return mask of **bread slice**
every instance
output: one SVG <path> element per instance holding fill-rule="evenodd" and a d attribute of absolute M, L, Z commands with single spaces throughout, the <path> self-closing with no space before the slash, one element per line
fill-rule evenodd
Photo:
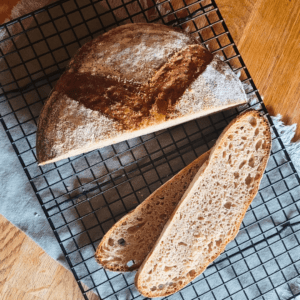
<path fill-rule="evenodd" d="M 83 46 L 71 61 L 65 72 L 60 78 L 42 110 L 39 118 L 37 132 L 37 156 L 39 164 L 43 165 L 99 148 L 176 125 L 218 111 L 246 103 L 246 96 L 241 82 L 227 64 L 209 52 L 193 37 L 178 29 L 158 24 L 128 24 L 113 29 L 89 42 Z"/>
<path fill-rule="evenodd" d="M 214 260 L 224 251 L 225 247 L 236 235 L 248 207 L 257 193 L 269 156 L 271 147 L 271 136 L 268 122 L 256 111 L 250 110 L 240 115 L 228 125 L 217 141 L 210 153 L 209 159 L 203 164 L 169 219 L 155 245 L 139 269 L 135 277 L 135 284 L 140 293 L 147 297 L 163 297 L 177 292 L 205 270 L 210 263 Z"/>
<path fill-rule="evenodd" d="M 209 156 L 209 150 L 190 164 L 169 180 L 153 193 L 135 209 L 121 219 L 106 233 L 98 247 L 95 256 L 98 263 L 102 264 L 104 268 L 114 271 L 131 271 L 137 269 L 145 259 L 147 255 L 154 245 L 156 241 L 173 211 L 200 168 Z"/>

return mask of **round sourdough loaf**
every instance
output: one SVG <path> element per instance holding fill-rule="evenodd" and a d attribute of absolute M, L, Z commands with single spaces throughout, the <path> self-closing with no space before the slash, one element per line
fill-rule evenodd
<path fill-rule="evenodd" d="M 180 30 L 159 24 L 129 24 L 115 28 L 85 44 L 74 57 L 51 93 L 43 108 L 39 119 L 37 133 L 37 155 L 40 166 L 125 140 L 172 126 L 224 109 L 245 103 L 246 97 L 241 82 L 228 65 L 210 53 L 193 37 Z"/>

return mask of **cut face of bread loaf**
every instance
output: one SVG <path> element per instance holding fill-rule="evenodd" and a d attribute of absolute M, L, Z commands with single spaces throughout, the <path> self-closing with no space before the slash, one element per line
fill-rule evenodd
<path fill-rule="evenodd" d="M 217 141 L 210 153 L 210 157 L 202 166 L 177 206 L 162 232 L 155 245 L 136 274 L 135 283 L 141 294 L 147 297 L 163 297 L 178 291 L 206 269 L 208 265 L 224 251 L 225 247 L 236 235 L 248 207 L 257 193 L 261 179 L 267 163 L 271 146 L 271 137 L 268 122 L 256 111 L 251 110 L 242 114 L 229 124 Z"/>
<path fill-rule="evenodd" d="M 182 123 L 201 116 L 246 103 L 246 97 L 241 82 L 226 63 L 215 57 L 191 36 L 179 30 L 162 25 L 152 24 L 128 24 L 114 29 L 98 37 L 84 45 L 71 61 L 65 72 L 59 80 L 43 108 L 39 119 L 37 133 L 37 156 L 40 165 L 53 162 L 106 146 Z"/>
<path fill-rule="evenodd" d="M 209 150 L 198 158 L 159 188 L 134 210 L 125 216 L 120 220 L 106 233 L 98 247 L 95 256 L 97 262 L 101 264 L 107 269 L 114 271 L 131 271 L 137 269 L 142 263 L 160 235 L 167 221 L 203 163 L 209 158 Z M 132 265 L 128 264 L 132 261 Z"/>

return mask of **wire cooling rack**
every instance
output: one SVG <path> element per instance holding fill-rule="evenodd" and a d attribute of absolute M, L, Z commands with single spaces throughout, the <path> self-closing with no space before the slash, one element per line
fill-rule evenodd
<path fill-rule="evenodd" d="M 134 286 L 134 273 L 119 274 L 107 271 L 97 264 L 93 256 L 97 246 L 105 233 L 116 221 L 143 201 L 146 197 L 177 172 L 211 147 L 225 126 L 241 111 L 251 106 L 261 111 L 268 119 L 271 125 L 273 143 L 271 156 L 257 196 L 249 208 L 238 235 L 226 248 L 225 252 L 201 275 L 185 288 L 167 299 L 199 299 L 293 299 L 300 294 L 300 220 L 299 216 L 300 202 L 299 178 L 284 147 L 255 86 L 214 1 L 172 0 L 167 1 L 137 0 L 67 0 L 60 1 L 27 15 L 0 26 L 0 102 L 1 122 L 32 186 L 83 294 L 85 299 L 92 299 L 91 291 L 103 299 L 142 299 Z M 213 52 L 223 57 L 235 72 L 239 73 L 250 100 L 249 105 L 216 114 L 158 132 L 97 150 L 42 167 L 37 166 L 35 143 L 37 119 L 44 102 L 75 51 L 87 41 L 112 28 L 130 22 L 154 22 L 181 27 L 200 38 L 201 42 Z"/>

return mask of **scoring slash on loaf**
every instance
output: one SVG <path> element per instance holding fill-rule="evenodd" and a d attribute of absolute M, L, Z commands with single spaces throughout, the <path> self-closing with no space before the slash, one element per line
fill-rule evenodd
<path fill-rule="evenodd" d="M 177 29 L 158 24 L 128 24 L 114 29 L 85 44 L 73 58 L 44 105 L 38 122 L 37 137 L 37 156 L 39 164 L 43 165 L 99 148 L 176 125 L 218 111 L 246 103 L 246 96 L 241 82 L 227 64 L 209 52 L 193 37 Z"/>
<path fill-rule="evenodd" d="M 136 208 L 121 219 L 106 233 L 98 247 L 95 256 L 97 262 L 107 269 L 114 271 L 131 271 L 137 269 L 142 263 L 156 242 L 171 214 L 182 197 L 198 171 L 203 164 L 209 157 L 209 150 L 190 164 L 169 180 L 153 193 Z M 132 265 L 128 264 L 133 261 Z"/>
<path fill-rule="evenodd" d="M 210 153 L 210 157 L 202 166 L 169 219 L 155 245 L 139 269 L 135 277 L 135 283 L 141 294 L 147 297 L 163 297 L 177 292 L 205 270 L 210 263 L 214 260 L 224 251 L 225 247 L 236 235 L 248 207 L 257 193 L 269 156 L 271 147 L 271 136 L 268 122 L 256 111 L 251 110 L 242 114 L 229 124 L 219 138 Z"/>

